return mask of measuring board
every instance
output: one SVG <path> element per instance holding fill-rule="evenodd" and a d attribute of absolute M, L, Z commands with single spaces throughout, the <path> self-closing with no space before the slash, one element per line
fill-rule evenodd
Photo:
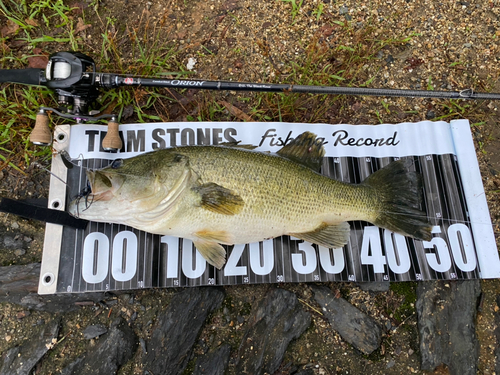
<path fill-rule="evenodd" d="M 52 171 L 69 185 L 51 176 L 49 207 L 62 210 L 87 185 L 85 170 L 103 168 L 118 158 L 127 158 L 161 148 L 188 145 L 205 145 L 236 141 L 257 146 L 257 151 L 275 152 L 292 139 L 307 130 L 323 138 L 326 153 L 320 173 L 344 182 L 359 183 L 372 173 L 398 159 L 413 160 L 410 169 L 422 175 L 424 208 L 433 226 L 433 237 L 431 241 L 414 240 L 364 222 L 351 222 L 350 240 L 343 248 L 329 249 L 288 236 L 284 236 L 256 243 L 227 246 L 227 263 L 220 271 L 207 264 L 190 240 L 167 236 L 154 235 L 122 225 L 91 222 L 84 231 L 47 223 L 39 288 L 39 294 L 124 290 L 144 288 L 264 283 L 350 281 L 354 282 L 492 278 L 500 277 L 500 262 L 468 121 L 456 120 L 451 122 L 428 122 L 375 125 L 331 125 L 327 124 L 204 122 L 129 124 L 119 126 L 124 147 L 116 153 L 105 152 L 101 147 L 107 128 L 100 125 L 65 125 L 56 127 L 54 137 L 55 151 L 67 151 L 75 166 L 67 170 L 58 152 L 53 155 Z"/>

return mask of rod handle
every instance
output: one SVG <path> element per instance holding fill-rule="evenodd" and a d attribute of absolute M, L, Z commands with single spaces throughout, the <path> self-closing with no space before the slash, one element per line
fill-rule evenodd
<path fill-rule="evenodd" d="M 0 69 L 0 82 L 7 82 L 24 84 L 31 85 L 40 85 L 43 72 L 43 70 L 35 68 L 30 68 L 26 69 Z"/>
<path fill-rule="evenodd" d="M 30 140 L 34 145 L 49 146 L 52 142 L 52 133 L 48 125 L 49 121 L 48 115 L 44 112 L 39 112 L 36 117 L 35 125 L 30 135 Z"/>
<path fill-rule="evenodd" d="M 119 135 L 119 126 L 118 122 L 112 120 L 108 122 L 108 130 L 106 135 L 103 140 L 102 145 L 103 149 L 107 151 L 116 151 L 121 149 L 123 145 L 122 141 Z"/>

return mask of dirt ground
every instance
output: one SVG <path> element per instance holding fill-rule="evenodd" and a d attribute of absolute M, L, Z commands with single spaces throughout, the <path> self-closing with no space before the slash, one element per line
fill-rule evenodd
<path fill-rule="evenodd" d="M 410 89 L 500 91 L 498 60 L 500 56 L 500 1 L 420 1 L 406 0 L 372 1 L 365 4 L 351 0 L 338 2 L 332 0 L 260 1 L 239 0 L 93 1 L 73 1 L 72 17 L 84 21 L 75 31 L 83 53 L 99 57 L 104 69 L 121 69 L 121 73 L 147 73 L 150 61 L 161 67 L 170 51 L 175 51 L 164 67 L 196 79 L 315 84 L 337 79 L 339 85 Z M 163 97 L 148 105 L 151 94 L 139 89 L 132 93 L 133 101 L 146 116 L 158 116 L 162 121 L 214 120 L 242 121 L 249 118 L 256 121 L 279 121 L 363 124 L 413 122 L 426 120 L 466 118 L 470 120 L 493 224 L 497 235 L 500 215 L 500 137 L 497 102 L 453 102 L 426 99 L 349 97 L 331 98 L 292 95 L 280 101 L 277 96 L 235 93 L 157 91 Z M 312 326 L 289 347 L 279 374 L 287 374 L 308 367 L 316 374 L 421 374 L 415 305 L 415 283 L 406 283 L 387 292 L 366 292 L 352 284 L 332 284 L 343 296 L 389 329 L 379 350 L 365 357 L 341 339 L 320 314 L 308 284 L 284 284 L 283 288 L 294 291 L 313 318 Z M 151 323 L 175 290 L 151 290 L 118 295 L 113 307 L 83 306 L 79 311 L 63 314 L 58 343 L 37 366 L 36 375 L 55 374 L 96 342 L 83 339 L 82 332 L 90 324 L 108 324 L 116 317 L 137 315 L 133 327 L 139 337 L 148 338 Z M 235 349 L 239 345 L 251 305 L 263 295 L 269 286 L 226 287 L 227 297 L 223 307 L 213 315 L 201 335 L 194 352 L 203 352 L 205 346 L 229 342 Z M 1 265 L 25 264 L 42 260 L 43 225 L 0 213 Z M 482 281 L 483 296 L 477 322 L 477 332 L 480 345 L 479 374 L 496 374 L 495 349 L 500 345 L 496 336 L 500 281 Z M 5 303 L 0 306 L 0 352 L 22 343 L 36 326 L 54 318 L 51 314 L 26 310 L 16 305 Z M 32 164 L 23 174 L 0 164 L 0 196 L 23 199 L 47 197 L 49 174 Z M 113 99 L 106 110 L 122 110 L 122 122 L 140 121 L 137 112 L 129 114 L 130 104 L 120 107 L 120 99 Z M 145 61 L 141 70 L 137 68 L 140 58 L 136 43 L 159 52 L 157 59 Z M 118 374 L 142 374 L 137 354 Z M 57 44 L 46 43 L 39 45 L 47 54 L 61 49 Z M 220 109 L 222 100 L 238 108 L 241 112 Z M 40 33 L 57 37 L 58 29 L 45 30 L 41 25 Z M 112 39 L 111 48 L 103 48 L 103 41 Z M 437 368 L 436 374 L 448 374 L 447 368 Z"/>

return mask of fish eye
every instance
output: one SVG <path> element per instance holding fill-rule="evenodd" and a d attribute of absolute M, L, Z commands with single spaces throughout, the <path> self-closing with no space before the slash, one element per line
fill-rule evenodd
<path fill-rule="evenodd" d="M 111 168 L 114 169 L 120 168 L 123 164 L 123 159 L 117 159 L 113 161 L 111 165 Z"/>

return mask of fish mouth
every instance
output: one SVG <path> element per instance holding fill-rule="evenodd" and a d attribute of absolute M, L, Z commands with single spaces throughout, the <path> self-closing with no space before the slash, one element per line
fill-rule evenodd
<path fill-rule="evenodd" d="M 104 173 L 97 171 L 87 171 L 86 173 L 88 182 L 86 187 L 82 191 L 80 194 L 81 197 L 85 197 L 87 201 L 107 201 L 111 200 L 114 196 L 114 192 L 117 188 L 113 186 L 113 181 Z"/>
<path fill-rule="evenodd" d="M 108 212 L 108 202 L 113 201 L 117 198 L 117 191 L 122 187 L 124 180 L 120 175 L 108 173 L 98 170 L 94 171 L 86 170 L 87 184 L 72 201 L 68 208 L 68 212 L 72 215 L 79 218 L 84 218 L 91 220 L 101 218 L 104 212 Z"/>

